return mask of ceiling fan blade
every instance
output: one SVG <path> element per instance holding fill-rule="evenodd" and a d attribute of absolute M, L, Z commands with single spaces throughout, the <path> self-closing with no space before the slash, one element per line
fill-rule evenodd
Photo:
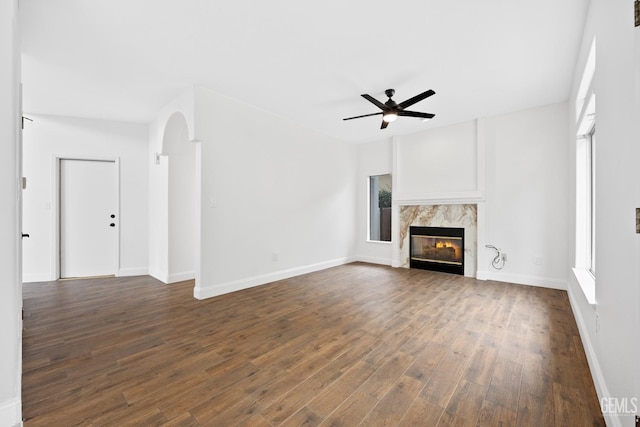
<path fill-rule="evenodd" d="M 367 94 L 362 94 L 361 96 L 369 101 L 375 105 L 379 108 L 383 110 L 388 110 L 389 108 L 388 106 Z"/>
<path fill-rule="evenodd" d="M 403 108 L 403 109 L 408 107 L 426 98 L 435 94 L 436 93 L 432 90 L 428 90 L 424 92 L 411 98 L 404 101 L 398 104 L 398 107 Z"/>
<path fill-rule="evenodd" d="M 378 113 L 374 113 L 357 116 L 346 118 L 342 119 L 344 120 L 348 120 L 360 118 L 372 116 L 379 115 L 383 114 L 383 112 L 376 112 Z"/>
<path fill-rule="evenodd" d="M 381 125 L 380 129 L 384 129 L 388 126 L 389 122 L 383 120 Z"/>
<path fill-rule="evenodd" d="M 430 119 L 436 116 L 434 115 L 436 114 L 418 112 L 410 111 L 402 110 L 404 111 L 398 111 L 398 116 L 417 117 L 417 118 Z"/>

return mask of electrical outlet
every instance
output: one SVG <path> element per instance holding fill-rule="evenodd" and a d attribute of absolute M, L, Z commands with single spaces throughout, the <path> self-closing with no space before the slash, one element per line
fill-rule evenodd
<path fill-rule="evenodd" d="M 278 251 L 274 251 L 272 255 L 272 260 L 274 261 L 278 261 L 279 259 L 279 253 Z"/>
<path fill-rule="evenodd" d="M 538 266 L 542 265 L 542 258 L 543 257 L 536 255 L 532 257 L 532 260 L 533 264 Z"/>
<path fill-rule="evenodd" d="M 502 261 L 505 262 L 507 261 L 507 255 L 506 253 L 502 253 L 501 256 Z"/>

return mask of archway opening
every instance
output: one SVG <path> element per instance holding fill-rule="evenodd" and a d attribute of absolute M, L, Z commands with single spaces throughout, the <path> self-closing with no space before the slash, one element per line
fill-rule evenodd
<path fill-rule="evenodd" d="M 196 152 L 194 144 L 189 141 L 187 121 L 182 113 L 174 113 L 167 122 L 163 138 L 163 155 L 167 155 L 168 165 L 168 181 L 167 185 L 168 197 L 168 282 L 172 283 L 195 278 L 196 264 L 196 252 L 198 245 L 196 227 L 197 214 L 196 209 Z"/>

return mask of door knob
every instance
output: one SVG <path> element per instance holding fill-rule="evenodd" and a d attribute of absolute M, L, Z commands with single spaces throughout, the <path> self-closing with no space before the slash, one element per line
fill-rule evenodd
<path fill-rule="evenodd" d="M 115 218 L 115 214 L 111 214 L 110 217 L 110 218 L 114 219 L 112 218 Z"/>
<path fill-rule="evenodd" d="M 110 223 L 110 227 L 115 227 L 115 223 Z"/>
<path fill-rule="evenodd" d="M 30 236 L 31 235 L 24 233 L 22 233 L 21 236 L 23 238 L 27 237 L 28 239 Z"/>

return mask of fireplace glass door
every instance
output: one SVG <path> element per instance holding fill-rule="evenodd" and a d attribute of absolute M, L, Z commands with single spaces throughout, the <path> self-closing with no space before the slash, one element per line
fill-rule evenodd
<path fill-rule="evenodd" d="M 410 267 L 460 274 L 464 274 L 464 228 L 434 227 L 411 227 L 410 232 Z"/>

